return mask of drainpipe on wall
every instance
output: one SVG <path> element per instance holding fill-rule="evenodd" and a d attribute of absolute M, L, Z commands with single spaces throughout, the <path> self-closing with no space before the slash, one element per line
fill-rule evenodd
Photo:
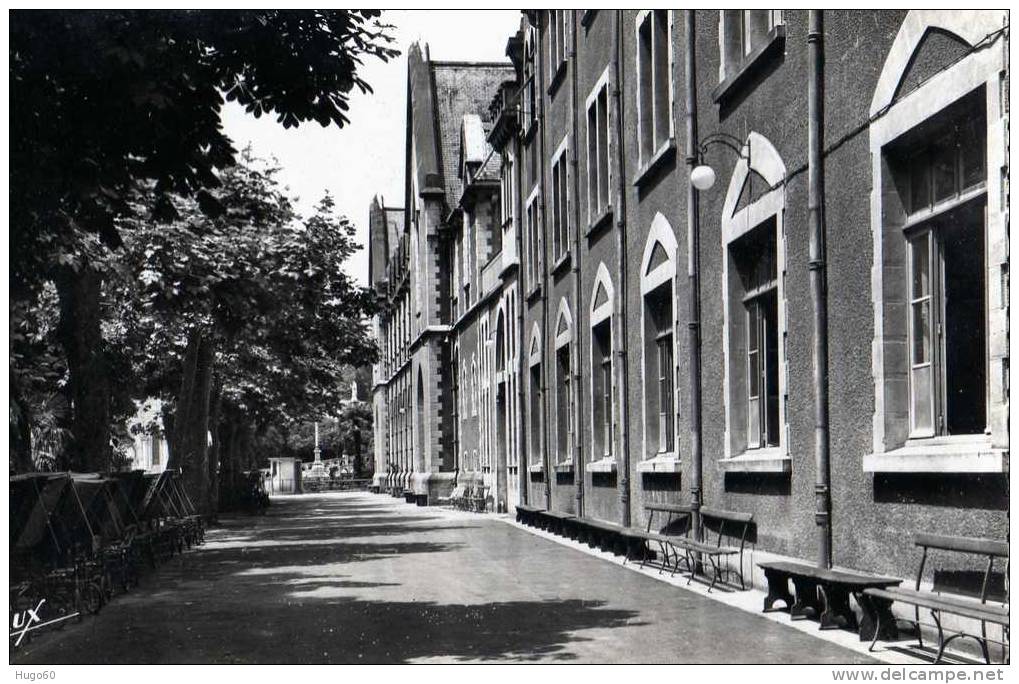
<path fill-rule="evenodd" d="M 815 436 L 814 445 L 816 476 L 815 491 L 815 520 L 818 526 L 818 566 L 827 568 L 832 566 L 831 527 L 829 408 L 828 397 L 828 325 L 825 242 L 823 143 L 824 136 L 823 121 L 824 76 L 823 53 L 823 15 L 821 10 L 810 10 L 808 36 L 809 75 L 808 92 L 808 154 L 809 268 L 813 314 L 813 338 L 812 363 L 815 406 Z"/>
<path fill-rule="evenodd" d="M 550 364 L 548 351 L 551 347 L 552 339 L 549 332 L 549 282 L 547 266 L 546 242 L 544 238 L 547 216 L 545 182 L 545 165 L 546 153 L 544 115 L 544 88 L 542 56 L 544 43 L 541 24 L 537 22 L 536 29 L 537 40 L 536 53 L 536 64 L 533 78 L 537 79 L 534 105 L 537 109 L 537 120 L 535 124 L 538 128 L 535 134 L 538 138 L 539 158 L 536 166 L 540 172 L 538 180 L 540 199 L 539 203 L 541 214 L 540 229 L 535 235 L 541 235 L 540 250 L 536 250 L 536 254 L 540 254 L 540 263 L 535 265 L 536 272 L 540 264 L 542 286 L 542 314 L 543 318 L 542 335 L 543 342 L 541 376 L 541 400 L 543 432 L 543 445 L 545 472 L 546 509 L 553 510 L 551 479 L 554 473 L 550 450 L 550 424 L 548 408 L 548 378 L 549 370 L 554 364 L 554 352 Z"/>
<path fill-rule="evenodd" d="M 520 218 L 523 216 L 520 190 L 523 186 L 521 182 L 523 164 L 521 159 L 522 143 L 520 135 L 523 126 L 518 126 L 516 135 L 513 142 L 514 161 L 512 172 L 516 177 L 511 179 L 511 188 L 516 187 L 518 191 L 512 199 L 512 219 L 514 223 L 517 258 L 517 295 L 515 299 L 517 308 L 517 378 L 516 382 L 517 392 L 517 452 L 518 482 L 520 503 L 529 504 L 528 477 L 529 459 L 525 428 L 525 417 L 527 410 L 524 386 L 525 374 L 525 342 L 526 336 L 524 310 L 525 306 L 523 268 L 524 261 L 522 229 Z"/>
<path fill-rule="evenodd" d="M 569 10 L 571 35 L 569 67 L 571 80 L 571 121 L 572 153 L 569 158 L 573 176 L 574 196 L 574 243 L 575 247 L 571 267 L 573 278 L 574 322 L 574 333 L 572 342 L 575 349 L 572 390 L 575 411 L 574 448 L 574 462 L 577 508 L 577 517 L 583 517 L 585 510 L 584 502 L 585 468 L 580 430 L 583 423 L 581 379 L 582 357 L 582 313 L 580 307 L 581 267 L 580 192 L 577 158 L 579 153 L 578 142 L 578 85 L 577 16 L 575 10 Z"/>
<path fill-rule="evenodd" d="M 621 526 L 629 527 L 632 519 L 629 475 L 631 465 L 629 447 L 628 414 L 628 363 L 625 334 L 627 327 L 626 304 L 626 288 L 628 283 L 625 230 L 626 222 L 625 181 L 624 177 L 625 157 L 623 146 L 624 135 L 622 94 L 623 88 L 623 72 L 622 9 L 614 12 L 614 41 L 617 49 L 614 64 L 614 85 L 616 146 L 617 156 L 615 223 L 617 239 L 617 271 L 619 279 L 615 292 L 616 325 L 612 340 L 616 349 L 616 361 L 615 368 L 619 394 L 618 426 L 619 432 L 619 442 L 622 454 L 622 471 L 619 478 L 621 517 Z"/>
<path fill-rule="evenodd" d="M 687 203 L 688 309 L 688 332 L 691 464 L 690 505 L 692 512 L 692 525 L 696 540 L 701 538 L 702 470 L 702 429 L 700 307 L 699 290 L 699 247 L 700 233 L 698 192 L 690 181 L 690 174 L 699 162 L 697 130 L 696 67 L 695 44 L 695 10 L 684 10 L 685 71 L 685 126 L 687 175 L 684 179 Z"/>

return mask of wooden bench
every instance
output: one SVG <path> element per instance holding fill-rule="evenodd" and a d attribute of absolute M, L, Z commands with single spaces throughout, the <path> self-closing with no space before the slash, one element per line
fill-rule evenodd
<path fill-rule="evenodd" d="M 712 569 L 708 592 L 712 590 L 718 581 L 722 580 L 723 572 L 727 579 L 731 569 L 727 566 L 723 571 L 722 558 L 738 555 L 740 589 L 746 589 L 743 567 L 744 553 L 748 534 L 754 519 L 752 514 L 705 507 L 700 510 L 701 523 L 700 538 L 705 539 L 705 520 L 712 520 L 718 524 L 715 542 L 697 540 L 688 536 L 671 540 L 671 544 L 684 552 L 683 560 L 689 573 L 688 584 L 692 581 L 695 574 L 698 556 L 707 558 Z M 723 544 L 723 540 L 732 540 L 739 539 L 739 545 Z M 677 567 L 680 560 L 677 553 Z M 734 526 L 738 534 L 733 530 Z"/>
<path fill-rule="evenodd" d="M 864 590 L 877 588 L 882 589 L 899 584 L 902 580 L 823 568 L 795 562 L 777 561 L 757 563 L 764 572 L 768 586 L 768 592 L 764 600 L 763 611 L 768 612 L 779 599 L 784 602 L 793 619 L 815 616 L 819 619 L 821 629 L 846 628 L 860 631 L 861 639 L 871 638 L 878 626 L 865 612 L 863 623 L 859 623 L 849 604 L 849 595 L 853 594 L 859 604 Z M 794 585 L 795 597 L 788 590 L 790 579 Z"/>
<path fill-rule="evenodd" d="M 621 525 L 592 518 L 576 518 L 574 522 L 579 540 L 617 555 L 622 554 L 628 559 L 637 555 L 638 549 L 643 543 L 644 534 L 643 530 L 625 527 Z"/>
<path fill-rule="evenodd" d="M 521 523 L 533 526 L 536 524 L 538 516 L 544 510 L 538 507 L 525 504 L 516 504 L 516 520 Z"/>
<path fill-rule="evenodd" d="M 651 543 L 657 544 L 662 553 L 663 561 L 659 573 L 669 566 L 670 551 L 675 552 L 675 547 L 671 545 L 672 539 L 681 537 L 677 535 L 668 535 L 653 531 L 653 524 L 656 515 L 668 515 L 666 524 L 658 529 L 668 529 L 673 523 L 690 517 L 693 509 L 685 504 L 653 503 L 645 506 L 648 517 L 646 529 L 637 531 L 642 544 L 641 563 L 641 568 L 647 563 Z"/>
<path fill-rule="evenodd" d="M 546 530 L 560 535 L 573 537 L 575 534 L 575 528 L 574 523 L 576 516 L 572 514 L 559 511 L 547 510 L 541 513 L 541 519 Z"/>
<path fill-rule="evenodd" d="M 920 609 L 929 610 L 938 633 L 938 650 L 935 663 L 940 662 L 946 647 L 952 640 L 963 637 L 973 638 L 979 643 L 986 663 L 991 664 L 988 642 L 1001 644 L 1004 653 L 1008 648 L 1009 622 L 1009 608 L 1006 596 L 1004 602 L 988 601 L 989 586 L 996 559 L 1005 559 L 1007 572 L 1009 553 L 1007 542 L 985 539 L 924 534 L 914 537 L 914 545 L 923 548 L 914 588 L 893 587 L 866 589 L 858 600 L 867 619 L 877 623 L 870 646 L 871 651 L 879 638 L 898 638 L 896 620 L 910 622 L 916 627 L 920 647 L 923 647 L 920 617 Z M 982 557 L 986 559 L 979 601 L 920 589 L 924 570 L 931 550 Z M 981 622 L 980 636 L 961 630 L 953 631 L 946 639 L 941 617 L 945 613 Z M 914 606 L 915 620 L 894 617 L 890 609 L 894 601 Z M 999 641 L 987 638 L 986 623 L 997 624 L 1003 628 L 1003 639 Z"/>

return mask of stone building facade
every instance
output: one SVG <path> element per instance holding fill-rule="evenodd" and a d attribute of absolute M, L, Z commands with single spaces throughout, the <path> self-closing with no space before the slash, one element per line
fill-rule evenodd
<path fill-rule="evenodd" d="M 518 501 L 627 526 L 643 526 L 650 501 L 686 502 L 754 514 L 752 563 L 770 557 L 814 559 L 825 534 L 834 566 L 908 577 L 917 561 L 907 540 L 918 531 L 1007 539 L 1009 424 L 1008 14 L 1000 11 L 824 11 L 822 33 L 810 36 L 807 11 L 545 10 L 523 12 L 520 31 L 508 40 L 506 65 L 447 65 L 415 48 L 410 55 L 406 208 L 401 218 L 378 203 L 371 208 L 373 281 L 388 303 L 376 327 L 384 357 L 375 373 L 376 473 L 388 473 L 388 487 L 414 489 L 433 501 L 463 477 L 489 486 L 491 510 L 511 509 Z M 824 277 L 826 382 L 819 385 L 812 272 Z M 810 124 L 810 42 L 822 49 L 821 115 Z M 826 406 L 826 458 L 818 458 L 818 406 Z M 824 228 L 820 257 L 811 248 L 812 207 Z M 823 169 L 810 168 L 809 139 L 819 130 Z M 716 179 L 710 188 L 691 190 L 693 168 Z M 820 206 L 811 207 L 811 174 L 823 179 Z"/>

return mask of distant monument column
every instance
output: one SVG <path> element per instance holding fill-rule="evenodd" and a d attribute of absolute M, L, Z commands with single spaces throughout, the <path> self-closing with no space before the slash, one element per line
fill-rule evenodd
<path fill-rule="evenodd" d="M 305 478 L 309 486 L 314 492 L 326 487 L 329 477 L 321 458 L 321 452 L 319 440 L 319 426 L 318 421 L 314 421 L 314 461 Z"/>
<path fill-rule="evenodd" d="M 319 426 L 317 420 L 314 424 L 314 463 L 321 463 L 321 452 L 319 442 Z"/>

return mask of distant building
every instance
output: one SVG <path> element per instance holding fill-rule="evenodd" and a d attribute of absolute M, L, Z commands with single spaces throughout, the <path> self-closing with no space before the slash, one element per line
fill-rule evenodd
<path fill-rule="evenodd" d="M 266 483 L 266 488 L 269 494 L 295 494 L 302 493 L 302 464 L 300 460 L 292 457 L 269 457 L 269 477 Z"/>
<path fill-rule="evenodd" d="M 501 231 L 498 194 L 500 160 L 488 144 L 489 105 L 500 84 L 515 79 L 512 64 L 440 62 L 429 59 L 427 47 L 413 45 L 408 56 L 407 179 L 403 210 L 385 207 L 379 199 L 372 203 L 369 217 L 370 281 L 383 298 L 384 310 L 375 322 L 383 358 L 374 370 L 373 412 L 375 420 L 376 478 L 394 488 L 409 489 L 433 499 L 450 492 L 458 472 L 488 479 L 496 505 L 506 506 L 507 494 L 495 481 L 506 469 L 496 469 L 489 446 L 495 444 L 490 421 L 479 422 L 478 415 L 495 415 L 480 406 L 481 397 L 495 394 L 487 370 L 495 367 L 494 346 L 489 341 L 502 288 L 503 261 L 492 231 Z M 469 389 L 461 396 L 456 383 L 463 382 Z M 467 344 L 458 343 L 463 335 L 471 339 Z"/>
<path fill-rule="evenodd" d="M 132 440 L 125 454 L 131 459 L 128 468 L 132 470 L 143 470 L 150 473 L 159 473 L 165 469 L 169 456 L 169 446 L 162 426 L 161 401 L 151 399 L 141 403 L 134 417 L 127 423 Z"/>

